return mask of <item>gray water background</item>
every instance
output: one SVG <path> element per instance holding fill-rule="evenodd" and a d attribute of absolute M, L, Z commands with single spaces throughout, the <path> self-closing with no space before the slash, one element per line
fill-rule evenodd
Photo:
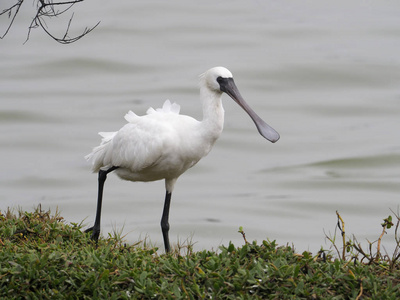
<path fill-rule="evenodd" d="M 281 140 L 274 144 L 265 141 L 257 132 L 251 120 L 229 97 L 224 95 L 225 129 L 211 153 L 179 179 L 173 195 L 170 218 L 172 243 L 192 239 L 196 249 L 215 249 L 232 241 L 239 246 L 244 242 L 237 229 L 243 225 L 248 240 L 276 239 L 279 244 L 293 244 L 298 251 L 330 248 L 324 233 L 334 234 L 337 209 L 346 221 L 346 234 L 355 234 L 364 245 L 380 236 L 382 219 L 399 209 L 400 121 L 400 1 L 384 1 L 122 1 L 88 0 L 76 7 L 71 36 L 100 21 L 99 28 L 72 45 L 58 45 L 38 29 L 32 31 L 29 42 L 24 43 L 33 8 L 25 5 L 7 38 L 0 41 L 0 153 L 1 161 L 0 184 L 0 211 L 10 207 L 31 210 L 41 202 L 43 208 L 58 209 L 67 222 L 82 222 L 90 226 L 94 220 L 97 194 L 97 177 L 83 157 L 100 142 L 99 131 L 115 131 L 125 124 L 124 115 L 129 109 L 143 115 L 149 106 L 160 107 L 166 98 L 181 104 L 181 113 L 201 119 L 197 76 L 211 67 L 221 65 L 230 69 L 243 96 L 259 115 L 281 133 Z M 132 183 L 122 181 L 111 175 L 106 183 L 103 207 L 102 234 L 122 229 L 128 241 L 133 242 L 146 236 L 159 247 L 163 244 L 159 225 L 164 199 L 164 182 Z M 66 19 L 49 21 L 48 27 L 61 35 Z M 394 232 L 392 228 L 382 241 L 388 251 L 394 247 Z"/>

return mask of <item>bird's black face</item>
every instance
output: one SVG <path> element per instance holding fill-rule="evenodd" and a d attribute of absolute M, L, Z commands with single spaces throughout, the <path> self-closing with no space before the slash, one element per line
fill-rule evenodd
<path fill-rule="evenodd" d="M 220 76 L 216 78 L 221 90 L 219 91 L 224 92 L 230 96 L 233 100 L 247 112 L 254 122 L 260 134 L 265 138 L 273 143 L 277 141 L 280 137 L 278 133 L 271 127 L 260 118 L 250 107 L 245 101 L 241 95 L 232 77 L 226 78 Z"/>
<path fill-rule="evenodd" d="M 228 81 L 233 81 L 233 78 L 226 78 L 219 76 L 217 79 L 218 85 L 219 83 L 220 89 L 221 91 L 227 93 L 228 86 L 233 84 L 228 83 L 230 82 Z"/>

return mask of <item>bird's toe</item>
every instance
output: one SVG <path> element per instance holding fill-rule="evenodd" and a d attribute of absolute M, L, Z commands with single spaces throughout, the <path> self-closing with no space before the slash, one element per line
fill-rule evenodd
<path fill-rule="evenodd" d="M 94 227 L 93 226 L 89 228 L 84 231 L 85 233 L 92 232 Z"/>

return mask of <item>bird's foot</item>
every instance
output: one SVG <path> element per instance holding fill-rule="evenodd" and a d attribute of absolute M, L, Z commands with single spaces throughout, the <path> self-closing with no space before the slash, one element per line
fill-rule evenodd
<path fill-rule="evenodd" d="M 99 229 L 94 227 L 95 226 L 93 226 L 89 228 L 84 231 L 86 233 L 92 232 L 91 239 L 97 243 L 99 238 L 100 232 L 100 230 Z"/>
<path fill-rule="evenodd" d="M 93 226 L 89 228 L 84 231 L 86 233 L 93 231 L 94 226 L 93 228 Z"/>

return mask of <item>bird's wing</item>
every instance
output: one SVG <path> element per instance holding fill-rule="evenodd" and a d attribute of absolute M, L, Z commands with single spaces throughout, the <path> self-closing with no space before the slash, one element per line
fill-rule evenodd
<path fill-rule="evenodd" d="M 93 171 L 96 172 L 101 168 L 116 166 L 127 168 L 134 172 L 138 172 L 145 168 L 156 164 L 161 158 L 166 156 L 171 149 L 179 143 L 178 133 L 176 129 L 176 125 L 179 119 L 187 117 L 179 114 L 180 106 L 167 100 L 161 108 L 156 109 L 150 108 L 145 116 L 138 116 L 134 112 L 130 111 L 124 116 L 128 123 L 117 132 L 107 133 L 100 133 L 103 139 L 100 145 L 91 152 L 85 159 L 92 160 L 93 166 Z"/>
<path fill-rule="evenodd" d="M 110 147 L 106 152 L 110 152 L 110 156 L 106 155 L 106 159 L 105 164 L 110 164 L 117 166 L 128 168 L 134 172 L 138 172 L 143 169 L 156 163 L 162 157 L 168 156 L 170 150 L 180 143 L 179 136 L 176 126 L 177 122 L 184 116 L 178 115 L 179 106 L 166 101 L 163 108 L 143 116 L 138 116 L 131 112 L 124 117 L 130 122 L 120 129 L 112 139 Z"/>

